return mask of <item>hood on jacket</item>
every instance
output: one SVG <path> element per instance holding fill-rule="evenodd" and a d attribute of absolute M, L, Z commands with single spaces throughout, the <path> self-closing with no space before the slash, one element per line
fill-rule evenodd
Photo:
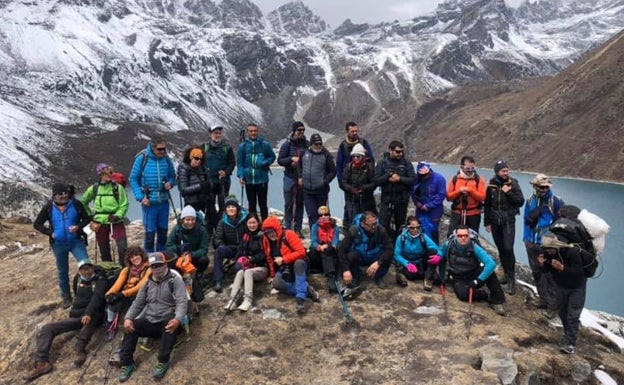
<path fill-rule="evenodd" d="M 275 217 L 269 216 L 268 218 L 263 221 L 262 227 L 262 231 L 265 232 L 269 230 L 272 230 L 276 232 L 278 240 L 279 239 L 281 239 L 282 235 L 282 229 L 280 221 Z"/>

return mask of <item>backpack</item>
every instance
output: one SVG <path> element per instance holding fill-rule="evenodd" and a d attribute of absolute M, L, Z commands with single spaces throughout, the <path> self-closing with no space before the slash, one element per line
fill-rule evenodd
<path fill-rule="evenodd" d="M 112 190 L 113 196 L 115 199 L 118 204 L 119 202 L 119 186 L 117 182 L 116 181 L 112 181 Z M 98 191 L 100 183 L 98 182 L 97 182 L 93 184 L 93 190 L 92 188 L 93 196 L 94 201 L 97 196 Z"/>
<path fill-rule="evenodd" d="M 101 261 L 100 263 L 94 266 L 95 273 L 106 280 L 106 291 L 108 291 L 113 285 L 119 276 L 122 269 L 122 267 L 119 263 L 112 261 Z"/>
<path fill-rule="evenodd" d="M 593 243 L 592 238 L 587 231 L 584 225 L 578 220 L 562 217 L 553 222 L 549 227 L 549 231 L 553 233 L 558 239 L 568 243 L 570 247 L 576 247 L 579 249 L 583 266 L 584 274 L 588 279 L 594 276 L 599 263 Z"/>
<path fill-rule="evenodd" d="M 339 152 L 342 152 L 344 156 L 344 159 L 347 159 L 347 163 L 350 158 L 350 154 L 351 150 L 355 145 L 356 144 L 361 144 L 365 149 L 367 153 L 364 158 L 365 158 L 366 163 L 372 164 L 372 160 L 371 158 L 369 153 L 368 155 L 368 148 L 370 145 L 366 139 L 359 138 L 358 142 L 357 142 L 350 146 L 345 140 L 342 141 L 339 148 Z"/>

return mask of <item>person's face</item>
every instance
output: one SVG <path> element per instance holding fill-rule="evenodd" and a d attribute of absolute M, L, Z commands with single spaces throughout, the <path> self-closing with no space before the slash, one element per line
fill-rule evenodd
<path fill-rule="evenodd" d="M 497 172 L 497 176 L 501 178 L 502 179 L 508 179 L 510 174 L 510 172 L 508 168 L 503 168 Z"/>
<path fill-rule="evenodd" d="M 368 232 L 374 232 L 377 226 L 377 218 L 371 216 L 366 218 L 361 222 L 361 227 Z"/>
<path fill-rule="evenodd" d="M 407 227 L 409 233 L 413 236 L 414 236 L 420 233 L 420 225 L 418 221 L 410 221 Z"/>
<path fill-rule="evenodd" d="M 53 195 L 53 199 L 56 204 L 59 205 L 64 205 L 68 202 L 69 198 L 69 196 L 68 192 L 61 192 L 63 193 L 58 193 Z"/>
<path fill-rule="evenodd" d="M 235 217 L 237 214 L 237 207 L 233 205 L 227 205 L 225 209 L 226 215 L 229 217 Z"/>
<path fill-rule="evenodd" d="M 457 241 L 460 246 L 467 246 L 470 242 L 469 231 L 466 229 L 459 229 L 461 230 L 457 230 Z"/>
<path fill-rule="evenodd" d="M 548 186 L 539 186 L 535 185 L 534 187 L 538 195 L 543 195 L 547 194 L 550 189 L 550 187 Z"/>
<path fill-rule="evenodd" d="M 296 139 L 300 139 L 304 137 L 305 135 L 305 127 L 298 127 L 293 134 L 293 138 Z"/>
<path fill-rule="evenodd" d="M 160 143 L 155 144 L 157 145 L 152 146 L 152 150 L 156 157 L 159 158 L 166 156 L 167 150 L 166 143 L 164 142 Z"/>
<path fill-rule="evenodd" d="M 402 147 L 396 147 L 390 151 L 390 154 L 391 158 L 395 159 L 399 159 L 403 157 L 404 153 L 404 148 Z"/>
<path fill-rule="evenodd" d="M 465 161 L 464 164 L 461 165 L 462 172 L 467 176 L 473 176 L 475 172 L 475 163 L 467 161 Z"/>
<path fill-rule="evenodd" d="M 247 134 L 248 138 L 252 140 L 256 140 L 258 137 L 259 131 L 258 127 L 254 126 L 248 126 L 247 129 Z"/>
<path fill-rule="evenodd" d="M 110 167 L 108 167 L 102 171 L 100 175 L 100 178 L 101 182 L 106 183 L 111 181 L 112 177 L 113 169 Z"/>
<path fill-rule="evenodd" d="M 164 277 L 167 271 L 166 264 L 162 263 L 151 264 L 152 275 L 157 279 L 160 279 Z"/>
<path fill-rule="evenodd" d="M 87 278 L 88 279 L 92 278 L 94 275 L 94 267 L 91 265 L 84 265 L 86 266 L 82 266 L 79 270 L 79 274 L 83 277 Z"/>
<path fill-rule="evenodd" d="M 352 141 L 358 139 L 358 136 L 359 130 L 358 126 L 350 126 L 348 129 L 347 133 L 347 137 Z"/>
<path fill-rule="evenodd" d="M 186 229 L 191 229 L 195 227 L 196 221 L 196 217 L 190 216 L 182 219 L 182 227 Z"/>
<path fill-rule="evenodd" d="M 130 263 L 135 266 L 141 265 L 143 261 L 142 256 L 141 254 L 135 254 L 130 257 Z"/>
<path fill-rule="evenodd" d="M 269 230 L 265 231 L 265 234 L 269 240 L 274 241 L 278 240 L 277 239 L 277 233 L 274 231 L 276 230 Z"/>
<path fill-rule="evenodd" d="M 216 142 L 218 142 L 222 140 L 222 130 L 215 130 L 210 133 L 210 137 L 211 141 Z"/>
<path fill-rule="evenodd" d="M 323 144 L 321 143 L 313 143 L 311 147 L 314 152 L 320 152 L 322 150 Z"/>
<path fill-rule="evenodd" d="M 259 223 L 257 219 L 252 217 L 247 222 L 247 228 L 251 231 L 253 232 L 257 230 L 259 226 Z"/>
<path fill-rule="evenodd" d="M 191 167 L 196 168 L 200 166 L 201 164 L 202 158 L 196 157 L 191 157 L 190 159 L 190 163 Z"/>

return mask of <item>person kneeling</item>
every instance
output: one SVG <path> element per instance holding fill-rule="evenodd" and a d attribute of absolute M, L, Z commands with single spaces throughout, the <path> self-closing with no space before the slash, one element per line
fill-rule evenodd
<path fill-rule="evenodd" d="M 120 353 L 120 359 L 122 367 L 119 376 L 120 382 L 126 382 L 137 368 L 133 356 L 139 337 L 160 337 L 161 341 L 158 356 L 158 362 L 152 374 L 154 378 L 162 378 L 168 371 L 170 355 L 177 340 L 178 334 L 183 330 L 182 323 L 188 308 L 188 298 L 184 282 L 179 275 L 169 270 L 166 259 L 163 253 L 157 252 L 149 255 L 149 262 L 152 274 L 148 281 L 139 291 L 135 300 L 126 314 L 124 321 L 124 329 L 126 333 L 122 341 Z"/>

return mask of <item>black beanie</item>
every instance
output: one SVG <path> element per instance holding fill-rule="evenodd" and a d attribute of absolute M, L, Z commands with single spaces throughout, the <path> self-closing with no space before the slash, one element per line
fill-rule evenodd
<path fill-rule="evenodd" d="M 496 174 L 501 170 L 508 167 L 505 161 L 501 160 L 500 160 L 498 161 L 497 161 L 494 167 L 494 171 Z"/>
<path fill-rule="evenodd" d="M 55 195 L 66 193 L 69 193 L 69 188 L 67 185 L 60 183 L 55 183 L 53 186 L 52 190 L 52 194 Z"/>
<path fill-rule="evenodd" d="M 295 121 L 292 125 L 292 132 L 293 132 L 299 128 L 301 127 L 305 127 L 305 125 L 300 121 Z"/>

